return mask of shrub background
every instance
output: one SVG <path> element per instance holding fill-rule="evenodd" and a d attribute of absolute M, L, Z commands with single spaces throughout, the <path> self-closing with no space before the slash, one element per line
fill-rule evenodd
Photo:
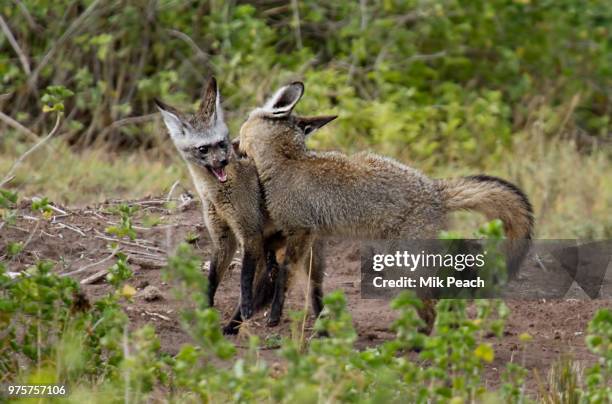
<path fill-rule="evenodd" d="M 210 73 L 218 77 L 234 136 L 246 113 L 280 85 L 298 79 L 306 81 L 306 95 L 298 110 L 304 114 L 339 113 L 340 119 L 310 140 L 313 147 L 349 151 L 368 149 L 390 155 L 439 177 L 481 172 L 499 175 L 522 186 L 535 204 L 538 237 L 612 238 L 610 159 L 612 72 L 612 9 L 606 0 L 343 1 L 339 2 L 290 1 L 32 0 L 0 0 L 0 176 L 53 125 L 54 117 L 45 115 L 42 102 L 65 106 L 65 120 L 58 135 L 26 159 L 0 194 L 1 226 L 15 222 L 17 197 L 42 197 L 32 204 L 32 213 L 50 220 L 52 206 L 88 204 L 106 199 L 135 198 L 167 192 L 178 177 L 187 188 L 191 183 L 160 123 L 151 98 L 159 97 L 182 108 L 195 108 L 202 84 Z M 219 313 L 199 300 L 206 288 L 200 261 L 184 244 L 171 256 L 167 276 L 181 299 L 195 301 L 181 312 L 182 331 L 193 335 L 193 343 L 183 345 L 175 357 L 163 352 L 153 327 L 133 329 L 123 308 L 133 301 L 132 271 L 120 252 L 106 277 L 114 289 L 90 306 L 85 304 L 76 281 L 56 275 L 53 263 L 40 261 L 17 278 L 0 261 L 0 380 L 34 383 L 67 382 L 73 394 L 62 402 L 145 402 L 153 399 L 192 402 L 262 401 L 309 402 L 446 401 L 529 402 L 524 381 L 533 374 L 517 362 L 506 363 L 497 392 L 482 382 L 484 366 L 496 359 L 490 338 L 502 333 L 508 310 L 500 301 L 478 301 L 469 309 L 463 301 L 440 301 L 436 329 L 432 337 L 418 333 L 417 300 L 406 294 L 393 301 L 395 338 L 364 350 L 354 349 L 356 334 L 343 294 L 331 291 L 326 297 L 326 313 L 314 326 L 330 336 L 305 341 L 303 312 L 292 313 L 292 336 L 261 341 L 252 335 L 245 356 L 236 357 L 236 346 L 221 335 Z M 585 370 L 569 360 L 556 361 L 536 398 L 545 402 L 609 402 L 612 398 L 612 313 L 604 308 L 596 313 L 585 332 L 585 343 L 597 362 Z M 130 206 L 120 209 L 121 225 L 105 229 L 117 238 L 133 236 Z M 258 358 L 259 348 L 280 345 L 281 369 Z M 29 242 L 10 241 L 4 256 L 7 264 L 23 253 Z M 483 219 L 459 215 L 458 226 L 468 236 Z M 532 336 L 520 334 L 517 358 L 525 357 Z M 406 352 L 419 346 L 418 361 L 407 359 Z"/>
<path fill-rule="evenodd" d="M 610 169 L 612 69 L 612 9 L 606 0 L 546 0 L 344 1 L 340 2 L 296 1 L 145 1 L 1 0 L 0 7 L 4 27 L 0 36 L 0 111 L 39 134 L 50 129 L 52 121 L 41 114 L 40 96 L 48 85 L 63 85 L 76 94 L 65 101 L 67 117 L 58 143 L 42 152 L 19 173 L 11 185 L 26 194 L 44 194 L 65 203 L 87 203 L 109 197 L 137 196 L 165 191 L 185 171 L 176 161 L 175 153 L 160 124 L 151 98 L 157 96 L 184 108 L 194 107 L 206 77 L 211 74 L 218 76 L 232 132 L 235 136 L 246 113 L 280 85 L 297 78 L 306 82 L 306 95 L 298 110 L 303 113 L 339 113 L 340 119 L 312 139 L 312 147 L 352 151 L 369 149 L 404 160 L 435 176 L 486 171 L 519 183 L 535 201 L 540 235 L 552 237 L 610 237 L 612 226 L 608 219 L 588 221 L 591 216 L 603 218 L 612 199 L 604 173 Z M 4 170 L 34 139 L 14 130 L 1 119 L 0 169 Z"/>

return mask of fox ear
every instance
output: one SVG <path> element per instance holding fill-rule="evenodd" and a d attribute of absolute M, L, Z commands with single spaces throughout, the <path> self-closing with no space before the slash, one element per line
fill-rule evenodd
<path fill-rule="evenodd" d="M 203 122 L 213 125 L 217 119 L 223 119 L 221 106 L 220 103 L 220 96 L 216 78 L 211 76 L 207 84 L 203 89 L 200 107 L 197 113 L 197 118 Z"/>
<path fill-rule="evenodd" d="M 266 112 L 270 113 L 274 116 L 282 117 L 287 116 L 291 113 L 293 109 L 302 96 L 304 91 L 304 84 L 301 82 L 294 82 L 278 90 L 266 103 L 263 108 Z"/>
<path fill-rule="evenodd" d="M 170 133 L 171 137 L 179 137 L 183 135 L 184 131 L 184 127 L 183 123 L 181 119 L 181 115 L 179 111 L 156 98 L 155 97 L 154 101 L 157 107 L 161 113 L 164 122 Z"/>
<path fill-rule="evenodd" d="M 303 133 L 305 137 L 311 134 L 317 130 L 324 126 L 328 123 L 334 120 L 339 116 L 336 115 L 329 116 L 302 117 L 295 117 L 296 124 L 300 128 Z"/>
<path fill-rule="evenodd" d="M 231 145 L 233 149 L 235 154 L 240 157 L 246 157 L 246 154 L 242 151 L 240 149 L 240 138 L 238 137 L 233 140 L 232 139 Z"/>

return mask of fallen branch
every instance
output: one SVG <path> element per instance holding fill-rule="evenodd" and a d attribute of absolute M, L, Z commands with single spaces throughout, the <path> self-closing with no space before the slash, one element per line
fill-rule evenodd
<path fill-rule="evenodd" d="M 108 274 L 108 270 L 104 269 L 97 272 L 92 275 L 89 276 L 80 281 L 80 285 L 85 285 L 92 284 L 97 282 L 103 278 Z"/>
<path fill-rule="evenodd" d="M 143 251 L 133 250 L 128 248 L 124 248 L 124 251 L 129 254 L 134 254 L 153 259 L 159 261 L 165 261 L 165 257 L 158 255 L 160 254 L 154 254 L 147 252 Z"/>
<path fill-rule="evenodd" d="M 151 317 L 155 317 L 166 321 L 172 321 L 172 319 L 168 317 L 161 314 L 155 312 L 145 311 L 144 312 L 145 314 L 151 316 Z"/>
<path fill-rule="evenodd" d="M 48 204 L 48 208 L 62 215 L 67 215 L 69 214 L 65 211 L 52 205 L 53 204 Z M 33 197 L 32 200 L 34 202 L 40 202 L 42 199 L 39 197 Z"/>
<path fill-rule="evenodd" d="M 99 234 L 98 235 L 94 235 L 95 238 L 102 239 L 108 241 L 119 243 L 126 245 L 138 247 L 148 249 L 162 253 L 165 253 L 165 251 L 159 248 L 152 246 L 147 246 L 133 242 L 129 242 L 125 240 L 118 239 L 105 236 L 101 232 L 96 229 L 94 231 Z"/>
<path fill-rule="evenodd" d="M 57 213 L 58 213 L 64 216 L 68 216 L 68 213 L 65 211 L 59 208 L 54 206 L 51 204 L 49 204 L 49 208 Z"/>
<path fill-rule="evenodd" d="M 168 263 L 165 261 L 157 261 L 159 260 L 141 258 L 134 255 L 130 255 L 127 260 L 130 264 L 139 265 L 143 269 L 157 269 L 165 267 Z"/>
<path fill-rule="evenodd" d="M 77 233 L 83 237 L 86 237 L 85 233 L 84 233 L 79 229 L 73 226 L 68 225 L 60 222 L 57 222 L 58 227 L 67 229 Z"/>
<path fill-rule="evenodd" d="M 93 267 L 101 264 L 114 258 L 119 251 L 119 248 L 114 248 L 110 255 L 99 261 L 89 264 L 74 271 L 69 272 L 60 274 L 61 277 L 71 276 L 84 272 Z"/>
<path fill-rule="evenodd" d="M 0 187 L 4 186 L 8 182 L 12 179 L 12 176 L 17 167 L 31 154 L 52 137 L 56 134 L 60 127 L 61 119 L 61 115 L 57 114 L 55 125 L 50 133 L 39 141 L 22 155 L 15 161 L 11 167 L 8 172 L 0 183 Z"/>

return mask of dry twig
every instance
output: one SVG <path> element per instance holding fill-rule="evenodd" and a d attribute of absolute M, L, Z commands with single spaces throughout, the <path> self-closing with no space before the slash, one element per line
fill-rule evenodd
<path fill-rule="evenodd" d="M 89 264 L 74 271 L 69 272 L 60 274 L 59 276 L 65 277 L 66 276 L 71 276 L 84 272 L 93 267 L 103 263 L 110 260 L 111 259 L 116 256 L 116 255 L 119 251 L 119 248 L 114 248 L 116 249 L 113 249 L 110 255 L 99 261 Z"/>
<path fill-rule="evenodd" d="M 32 153 L 53 136 L 56 134 L 60 127 L 61 119 L 61 115 L 57 114 L 55 125 L 50 133 L 39 141 L 22 155 L 15 161 L 11 167 L 8 172 L 0 183 L 0 187 L 4 186 L 7 183 L 11 180 L 14 172 L 19 165 Z"/>
<path fill-rule="evenodd" d="M 29 62 L 27 57 L 17 42 L 4 18 L 0 14 L 0 27 L 10 43 L 14 50 L 17 54 L 20 61 L 22 65 L 24 71 L 28 77 L 31 73 Z"/>
<path fill-rule="evenodd" d="M 13 128 L 25 134 L 34 141 L 38 141 L 39 139 L 38 135 L 9 116 L 0 111 L 0 118 L 4 123 Z"/>

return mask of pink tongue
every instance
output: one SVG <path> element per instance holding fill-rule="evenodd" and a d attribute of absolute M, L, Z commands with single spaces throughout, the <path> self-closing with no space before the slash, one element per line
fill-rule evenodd
<path fill-rule="evenodd" d="M 220 182 L 224 182 L 227 180 L 227 176 L 225 172 L 224 168 L 213 168 L 211 169 L 213 173 L 217 178 Z"/>

